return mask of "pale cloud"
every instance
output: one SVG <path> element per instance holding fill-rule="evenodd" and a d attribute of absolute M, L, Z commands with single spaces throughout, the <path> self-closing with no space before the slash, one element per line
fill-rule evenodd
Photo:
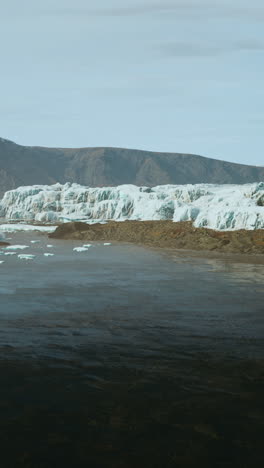
<path fill-rule="evenodd" d="M 73 8 L 71 2 L 68 6 L 62 1 L 61 6 L 56 3 L 56 7 L 44 7 L 42 11 L 52 15 L 83 16 L 88 17 L 96 16 L 123 17 L 144 16 L 155 17 L 159 15 L 160 19 L 169 18 L 173 19 L 190 18 L 208 18 L 229 18 L 233 20 L 237 20 L 242 19 L 260 21 L 264 21 L 264 12 L 262 0 L 251 0 L 250 6 L 246 0 L 235 0 L 231 1 L 223 0 L 184 0 L 158 1 L 154 2 L 146 0 L 140 3 L 128 2 L 125 7 L 123 2 L 113 2 L 110 8 L 109 3 L 101 2 L 99 7 L 94 8 L 93 3 L 89 1 L 84 2 L 79 0 Z"/>
<path fill-rule="evenodd" d="M 238 41 L 231 43 L 220 42 L 216 41 L 215 44 L 203 43 L 197 41 L 189 42 L 178 42 L 178 41 L 167 43 L 161 44 L 155 47 L 155 49 L 158 53 L 157 57 L 163 57 L 167 58 L 172 57 L 186 58 L 205 57 L 212 57 L 220 55 L 227 53 L 242 52 L 264 52 L 264 41 L 255 41 L 248 39 L 250 40 L 244 40 Z"/>

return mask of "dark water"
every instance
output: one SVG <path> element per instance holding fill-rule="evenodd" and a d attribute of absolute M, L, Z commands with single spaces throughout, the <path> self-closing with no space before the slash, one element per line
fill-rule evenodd
<path fill-rule="evenodd" d="M 83 244 L 79 242 L 50 240 L 45 235 L 18 233 L 11 235 L 13 244 L 27 244 L 29 248 L 17 253 L 37 255 L 33 260 L 19 260 L 16 255 L 10 256 L 1 255 L 0 259 L 5 261 L 0 266 L 0 344 L 2 357 L 22 358 L 29 357 L 76 360 L 89 359 L 96 362 L 115 354 L 125 359 L 131 353 L 142 357 L 171 352 L 180 355 L 199 352 L 225 353 L 231 356 L 264 357 L 264 266 L 193 258 L 125 244 L 114 244 L 107 246 L 94 242 L 87 252 L 75 253 L 72 248 Z M 44 252 L 54 252 L 54 257 L 43 257 Z M 32 245 L 32 239 L 41 241 Z M 52 244 L 53 248 L 46 248 L 47 244 Z"/>
<path fill-rule="evenodd" d="M 33 260 L 21 260 L 16 256 L 0 255 L 0 310 L 0 434 L 1 468 L 143 468 L 202 467 L 207 468 L 251 468 L 264 466 L 263 440 L 264 338 L 264 267 L 227 261 L 193 258 L 182 253 L 175 253 L 122 244 L 106 246 L 96 243 L 86 252 L 76 253 L 72 248 L 81 244 L 68 241 L 50 241 L 45 235 L 21 234 L 12 235 L 12 243 L 30 245 L 22 254 L 36 254 Z M 54 252 L 54 257 L 44 257 L 43 252 Z M 41 241 L 32 245 L 32 239 Z"/>

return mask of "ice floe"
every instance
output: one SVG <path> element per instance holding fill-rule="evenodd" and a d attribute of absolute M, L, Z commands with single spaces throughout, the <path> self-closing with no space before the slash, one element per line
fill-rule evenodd
<path fill-rule="evenodd" d="M 88 251 L 88 248 L 86 247 L 76 247 L 72 249 L 74 250 L 72 251 L 81 252 Z"/>
<path fill-rule="evenodd" d="M 0 264 L 3 264 L 4 262 L 5 261 L 0 261 Z"/>
<path fill-rule="evenodd" d="M 37 231 L 47 233 L 51 233 L 55 231 L 57 226 L 42 226 L 27 224 L 22 224 L 24 223 L 16 224 L 11 223 L 7 224 L 0 224 L 0 230 L 2 233 L 7 232 L 28 231 Z M 1 202 L 0 205 L 1 207 Z M 10 218 L 5 218 L 8 219 Z"/>
<path fill-rule="evenodd" d="M 254 229 L 264 228 L 264 182 L 241 185 L 221 185 L 207 184 L 167 185 L 152 187 L 139 187 L 132 185 L 122 185 L 115 187 L 94 188 L 68 183 L 64 185 L 58 184 L 47 186 L 38 185 L 26 187 L 22 187 L 6 192 L 0 203 L 0 217 L 14 221 L 54 223 L 78 220 L 90 223 L 99 222 L 105 222 L 109 220 L 123 221 L 128 219 L 135 220 L 152 220 L 193 221 L 196 227 L 206 227 L 219 230 Z M 56 228 L 53 226 L 31 226 L 31 228 L 50 232 Z M 8 229 L 15 225 L 1 225 L 0 230 Z M 17 224 L 17 229 L 28 229 L 25 225 Z"/>
<path fill-rule="evenodd" d="M 17 255 L 17 252 L 10 251 L 12 252 L 5 252 L 4 255 L 9 256 Z"/>
<path fill-rule="evenodd" d="M 110 246 L 112 244 L 110 243 L 105 243 L 102 245 L 106 246 Z"/>
<path fill-rule="evenodd" d="M 24 245 L 12 245 L 8 246 L 4 249 L 9 250 L 23 250 L 28 248 L 30 246 Z"/>
<path fill-rule="evenodd" d="M 43 255 L 46 257 L 54 256 L 54 254 L 52 253 L 44 253 Z"/>
<path fill-rule="evenodd" d="M 33 244 L 39 243 L 41 241 L 39 240 L 31 240 L 30 242 Z"/>
<path fill-rule="evenodd" d="M 26 260 L 33 260 L 35 257 L 35 255 L 29 254 L 19 254 L 18 257 L 19 259 Z"/>
<path fill-rule="evenodd" d="M 54 246 L 50 244 L 49 244 L 45 247 L 49 248 L 53 248 Z"/>

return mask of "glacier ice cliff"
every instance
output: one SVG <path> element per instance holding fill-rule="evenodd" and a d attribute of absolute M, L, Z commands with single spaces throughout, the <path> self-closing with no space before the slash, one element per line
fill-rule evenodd
<path fill-rule="evenodd" d="M 58 184 L 49 186 L 39 185 L 22 187 L 6 192 L 0 203 L 0 217 L 7 220 L 18 221 L 51 223 L 64 222 L 76 220 L 88 222 L 94 222 L 112 220 L 165 220 L 182 221 L 193 220 L 195 227 L 205 227 L 218 230 L 257 229 L 264 229 L 264 182 L 241 185 L 215 185 L 207 184 L 185 185 L 167 185 L 152 187 L 139 187 L 132 185 L 122 185 L 115 187 L 92 188 L 68 183 L 64 185 Z"/>

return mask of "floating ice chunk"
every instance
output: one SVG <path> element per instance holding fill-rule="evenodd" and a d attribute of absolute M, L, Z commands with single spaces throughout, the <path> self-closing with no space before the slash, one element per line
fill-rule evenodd
<path fill-rule="evenodd" d="M 31 240 L 30 242 L 33 244 L 38 243 L 41 241 L 39 240 Z"/>
<path fill-rule="evenodd" d="M 73 251 L 80 252 L 88 251 L 88 248 L 84 247 L 75 247 L 74 249 L 73 247 Z"/>
<path fill-rule="evenodd" d="M 5 261 L 0 261 L 0 264 L 3 264 L 4 262 Z"/>
<path fill-rule="evenodd" d="M 9 223 L 11 224 L 0 224 L 0 231 L 5 232 L 10 232 L 10 233 L 18 231 L 38 231 L 42 232 L 51 233 L 55 231 L 57 227 L 58 226 L 42 226 L 26 224 L 15 224 Z M 5 218 L 9 219 L 11 218 L 7 217 Z"/>
<path fill-rule="evenodd" d="M 10 245 L 12 246 L 8 246 L 7 245 L 6 250 L 23 250 L 28 248 L 30 246 L 24 245 Z"/>
<path fill-rule="evenodd" d="M 111 245 L 111 243 L 105 243 L 102 245 L 107 246 Z"/>
<path fill-rule="evenodd" d="M 46 257 L 54 256 L 54 254 L 52 253 L 44 253 L 43 255 Z"/>
<path fill-rule="evenodd" d="M 5 252 L 4 255 L 8 256 L 12 255 L 10 256 L 15 255 L 18 253 L 16 252 L 12 252 L 14 251 L 10 252 Z"/>
<path fill-rule="evenodd" d="M 48 243 L 47 248 L 53 248 L 54 246 L 50 244 L 49 245 Z"/>
<path fill-rule="evenodd" d="M 83 247 L 88 248 L 92 246 L 92 244 L 83 244 Z"/>
<path fill-rule="evenodd" d="M 19 259 L 28 260 L 33 260 L 35 257 L 35 255 L 29 254 L 19 254 L 18 257 Z"/>

